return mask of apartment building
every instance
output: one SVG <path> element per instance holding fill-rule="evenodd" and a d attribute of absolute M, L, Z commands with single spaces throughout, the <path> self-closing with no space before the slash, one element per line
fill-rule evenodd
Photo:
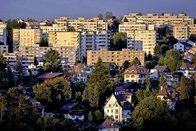
<path fill-rule="evenodd" d="M 58 31 L 51 31 L 53 32 L 49 32 L 48 41 L 50 47 L 59 47 L 63 46 L 62 47 L 66 46 L 71 47 L 79 48 L 80 40 L 80 33 L 78 32 L 74 32 Z"/>
<path fill-rule="evenodd" d="M 119 32 L 126 32 L 134 30 L 146 30 L 148 28 L 148 24 L 138 23 L 125 22 L 120 24 L 119 25 Z"/>
<path fill-rule="evenodd" d="M 169 24 L 173 25 L 178 24 L 194 24 L 194 18 L 191 17 L 183 13 L 180 13 L 176 15 L 168 13 L 159 14 L 155 13 L 149 13 L 145 15 L 144 15 L 140 13 L 131 13 L 127 15 L 124 15 L 124 19 L 122 20 L 123 22 L 125 18 L 130 22 L 142 23 L 151 24 L 155 24 L 156 27 L 158 27 L 164 24 Z"/>
<path fill-rule="evenodd" d="M 42 32 L 42 38 L 47 41 L 48 41 L 48 33 L 51 31 L 67 31 L 67 26 L 60 24 L 52 24 L 52 26 L 44 26 L 46 25 L 40 26 L 40 28 Z"/>
<path fill-rule="evenodd" d="M 174 25 L 173 28 L 173 35 L 176 39 L 181 40 L 185 40 L 189 39 L 189 38 L 192 34 L 196 35 L 196 24 L 189 25 L 177 24 L 179 25 Z"/>
<path fill-rule="evenodd" d="M 108 22 L 107 22 L 103 20 L 101 20 L 97 17 L 90 19 L 85 19 L 84 17 L 80 17 L 77 19 L 68 19 L 68 25 L 69 27 L 73 27 L 75 30 L 76 31 L 107 31 L 108 29 Z"/>
<path fill-rule="evenodd" d="M 7 41 L 7 34 L 6 27 L 6 23 L 2 22 L 0 22 L 0 45 L 6 45 Z"/>
<path fill-rule="evenodd" d="M 141 50 L 145 51 L 146 54 L 149 54 L 153 55 L 154 53 L 154 48 L 156 44 L 156 31 L 154 30 L 134 30 L 127 32 L 127 48 L 133 50 Z"/>
<path fill-rule="evenodd" d="M 4 53 L 3 55 L 7 60 L 8 65 L 9 65 L 12 70 L 15 70 L 15 68 L 17 61 L 20 61 L 23 67 L 23 71 L 28 70 L 28 66 L 33 65 L 34 63 L 34 56 L 33 54 L 25 53 L 18 52 L 14 52 L 12 53 Z"/>
<path fill-rule="evenodd" d="M 126 49 L 122 49 L 122 51 L 110 51 L 106 49 L 101 49 L 96 51 L 88 50 L 87 53 L 87 63 L 88 65 L 92 65 L 96 63 L 99 57 L 100 58 L 101 58 L 103 62 L 110 63 L 114 63 L 118 65 L 118 66 L 122 66 L 122 65 L 126 60 L 130 62 L 131 62 L 137 57 L 143 66 L 144 64 L 145 52 L 143 51 L 137 51 Z"/>
<path fill-rule="evenodd" d="M 29 27 L 25 28 L 27 29 L 13 29 L 13 50 L 15 51 L 19 50 L 19 46 L 24 46 L 29 47 L 33 46 L 38 47 L 41 40 L 41 30 L 39 29 L 32 29 Z"/>
<path fill-rule="evenodd" d="M 8 53 L 8 45 L 0 45 L 0 53 Z"/>
<path fill-rule="evenodd" d="M 80 40 L 81 56 L 87 57 L 86 56 L 87 50 L 99 50 L 103 48 L 108 49 L 110 46 L 110 34 L 108 32 L 104 31 L 99 31 L 95 32 L 83 32 L 79 35 L 81 35 Z"/>
<path fill-rule="evenodd" d="M 64 64 L 68 64 L 73 65 L 75 64 L 78 57 L 78 53 L 76 49 L 77 48 L 71 47 L 20 47 L 20 52 L 23 54 L 32 54 L 37 58 L 38 62 L 44 60 L 44 55 L 45 57 L 46 52 L 52 49 L 58 51 L 60 55 L 61 59 L 61 63 Z"/>

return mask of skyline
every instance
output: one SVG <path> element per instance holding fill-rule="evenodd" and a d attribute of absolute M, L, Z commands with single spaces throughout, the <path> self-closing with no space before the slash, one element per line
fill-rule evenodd
<path fill-rule="evenodd" d="M 53 0 L 33 0 L 35 1 L 27 0 L 8 0 L 4 1 L 1 1 L 2 8 L 1 6 L 0 11 L 0 19 L 7 20 L 7 19 L 20 18 L 24 19 L 30 17 L 34 19 L 53 19 L 62 16 L 67 16 L 73 18 L 80 17 L 78 16 L 83 16 L 87 18 L 92 18 L 90 17 L 96 16 L 100 13 L 104 13 L 108 11 L 114 13 L 112 14 L 118 17 L 133 12 L 149 13 L 153 12 L 154 13 L 158 13 L 167 12 L 176 14 L 182 12 L 184 12 L 193 17 L 196 17 L 196 8 L 193 7 L 196 3 L 196 1 L 194 0 L 183 1 L 175 0 L 150 0 L 150 2 L 146 0 L 123 0 L 123 2 L 119 2 L 118 0 L 106 0 L 108 1 L 100 0 L 64 0 L 58 0 L 58 3 Z M 82 1 L 84 2 L 79 2 Z M 66 6 L 69 5 L 71 6 Z"/>

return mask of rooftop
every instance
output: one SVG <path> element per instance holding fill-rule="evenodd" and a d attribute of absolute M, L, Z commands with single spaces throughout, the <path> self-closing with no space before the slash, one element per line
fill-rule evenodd
<path fill-rule="evenodd" d="M 50 79 L 55 78 L 62 75 L 64 73 L 54 73 L 50 72 L 52 73 L 46 73 L 42 75 L 37 77 L 37 78 L 42 79 Z"/>

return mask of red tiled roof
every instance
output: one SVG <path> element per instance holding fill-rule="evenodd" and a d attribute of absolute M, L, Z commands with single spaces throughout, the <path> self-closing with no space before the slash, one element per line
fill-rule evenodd
<path fill-rule="evenodd" d="M 149 73 L 148 69 L 145 68 L 145 67 L 138 65 L 134 65 L 132 66 L 127 69 L 126 69 L 124 73 L 127 74 L 148 74 Z"/>

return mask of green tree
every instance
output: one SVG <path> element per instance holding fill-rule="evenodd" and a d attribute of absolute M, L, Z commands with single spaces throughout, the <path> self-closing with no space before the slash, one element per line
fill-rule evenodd
<path fill-rule="evenodd" d="M 111 45 L 112 47 L 111 48 L 115 50 L 122 50 L 122 48 L 126 48 L 127 46 L 127 34 L 125 33 L 120 32 L 116 32 L 112 38 L 112 39 L 111 43 L 112 41 Z"/>
<path fill-rule="evenodd" d="M 87 86 L 84 91 L 83 96 L 83 100 L 90 104 L 91 107 L 94 108 L 100 107 L 103 106 L 107 95 L 111 95 L 107 93 L 111 91 L 114 84 L 112 80 L 111 81 L 111 76 L 110 76 L 108 68 L 104 65 L 101 59 L 99 58 L 96 64 L 95 63 L 94 69 L 90 75 L 87 84 Z"/>
<path fill-rule="evenodd" d="M 102 113 L 98 110 L 96 110 L 94 114 L 95 121 L 99 122 L 102 118 Z"/>
<path fill-rule="evenodd" d="M 160 57 L 162 54 L 162 49 L 160 45 L 158 44 L 157 44 L 154 49 L 154 55 L 158 57 Z"/>
<path fill-rule="evenodd" d="M 141 65 L 141 63 L 137 57 L 135 58 L 134 59 L 131 63 L 131 65 Z"/>
<path fill-rule="evenodd" d="M 159 85 L 161 88 L 165 88 L 167 85 L 167 80 L 165 76 L 163 74 L 160 78 L 160 83 Z"/>
<path fill-rule="evenodd" d="M 48 102 L 53 105 L 57 105 L 57 106 L 62 102 L 64 102 L 70 99 L 71 93 L 71 89 L 70 82 L 66 79 L 63 77 L 57 77 L 57 78 L 50 80 L 46 83 L 38 84 L 34 86 L 33 87 L 33 92 L 35 96 L 37 99 L 42 101 L 48 103 Z"/>
<path fill-rule="evenodd" d="M 100 12 L 97 16 L 100 20 L 103 20 L 103 16 Z"/>
<path fill-rule="evenodd" d="M 123 21 L 125 22 L 128 22 L 128 20 L 125 16 Z"/>
<path fill-rule="evenodd" d="M 171 50 L 167 51 L 167 52 L 165 57 L 161 57 L 159 60 L 159 64 L 162 64 L 167 65 L 172 72 L 176 71 L 180 66 L 181 64 L 181 56 L 179 52 L 175 50 Z"/>
<path fill-rule="evenodd" d="M 0 54 L 0 71 L 5 71 L 6 65 L 6 58 L 2 56 L 4 55 Z"/>
<path fill-rule="evenodd" d="M 130 67 L 131 63 L 129 61 L 125 60 L 122 66 L 122 68 L 123 72 Z"/>
<path fill-rule="evenodd" d="M 45 62 L 44 66 L 45 70 L 50 71 L 60 71 L 62 66 L 61 64 L 59 52 L 55 50 L 52 49 L 50 50 L 47 52 L 46 51 L 45 58 Z"/>
<path fill-rule="evenodd" d="M 196 54 L 195 54 L 192 59 L 191 62 L 191 63 L 196 69 Z"/>
<path fill-rule="evenodd" d="M 135 109 L 132 114 L 133 118 L 133 126 L 138 130 L 157 130 L 161 129 L 162 130 L 166 129 L 170 129 L 175 126 L 176 122 L 175 118 L 172 116 L 168 110 L 167 104 L 164 102 L 160 100 L 155 97 L 151 96 L 151 97 L 144 98 L 135 108 Z"/>
<path fill-rule="evenodd" d="M 179 92 L 180 98 L 180 99 L 183 103 L 186 108 L 189 108 L 193 105 L 194 101 L 195 84 L 195 83 L 194 79 L 189 79 L 183 76 L 181 77 L 183 78 L 181 78 L 179 83 L 177 87 L 177 91 Z"/>
<path fill-rule="evenodd" d="M 5 118 L 6 118 L 5 120 L 9 126 L 20 127 L 20 126 L 25 124 L 29 125 L 33 125 L 37 119 L 39 114 L 36 108 L 37 107 L 32 106 L 28 99 L 26 99 L 21 88 L 13 87 L 15 88 L 9 88 L 9 90 L 7 91 L 5 96 L 6 100 L 6 106 L 7 112 Z"/>

